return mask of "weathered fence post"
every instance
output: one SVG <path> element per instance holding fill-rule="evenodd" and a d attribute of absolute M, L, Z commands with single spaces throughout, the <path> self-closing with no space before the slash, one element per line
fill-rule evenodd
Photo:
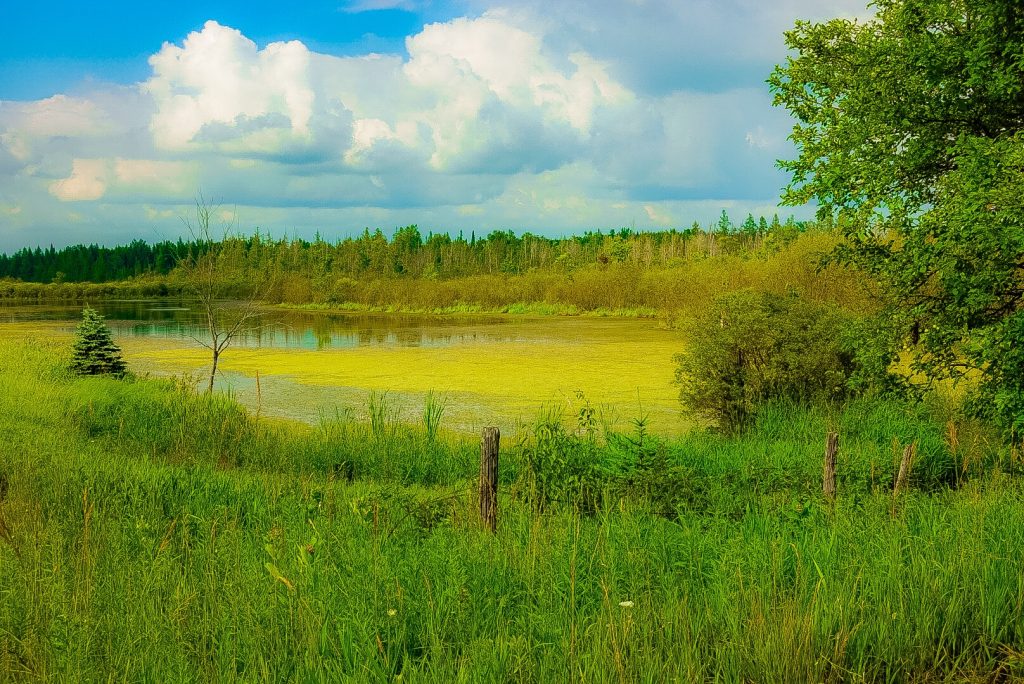
<path fill-rule="evenodd" d="M 482 433 L 479 490 L 480 513 L 482 521 L 485 527 L 492 532 L 496 531 L 497 504 L 498 464 L 500 433 L 498 427 L 485 427 Z"/>
<path fill-rule="evenodd" d="M 916 442 L 909 445 L 904 449 L 897 477 L 894 486 L 893 494 L 894 502 L 901 490 L 905 488 L 910 475 L 910 472 L 913 464 L 913 460 L 916 454 L 917 446 Z"/>
<path fill-rule="evenodd" d="M 833 432 L 829 432 L 827 436 L 823 469 L 823 491 L 826 497 L 830 499 L 834 499 L 836 494 L 836 461 L 839 444 L 839 437 L 837 433 Z"/>

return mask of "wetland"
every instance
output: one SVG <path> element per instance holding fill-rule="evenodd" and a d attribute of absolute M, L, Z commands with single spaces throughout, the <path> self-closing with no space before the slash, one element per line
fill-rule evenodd
<path fill-rule="evenodd" d="M 666 328 L 663 320 L 580 316 L 446 315 L 301 311 L 265 306 L 259 320 L 239 335 L 222 357 L 217 386 L 251 410 L 270 416 L 312 423 L 341 412 L 364 420 L 370 393 L 386 394 L 388 405 L 402 422 L 418 422 L 428 391 L 445 401 L 444 428 L 471 433 L 488 423 L 510 432 L 532 423 L 540 412 L 560 412 L 570 417 L 589 404 L 608 427 L 621 430 L 643 416 L 652 431 L 672 436 L 693 425 L 680 412 L 672 357 L 682 349 L 681 333 Z M 104 316 L 133 373 L 165 377 L 202 377 L 209 367 L 209 351 L 200 344 L 207 334 L 200 313 L 189 300 L 146 299 L 142 300 L 103 300 L 90 304 Z M 6 336 L 50 335 L 69 338 L 81 317 L 81 303 L 8 304 L 0 307 L 0 328 Z"/>

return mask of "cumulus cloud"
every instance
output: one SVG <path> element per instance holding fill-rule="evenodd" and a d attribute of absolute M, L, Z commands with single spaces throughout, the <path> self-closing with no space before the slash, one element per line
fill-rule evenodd
<path fill-rule="evenodd" d="M 32 225 L 55 226 L 76 219 L 84 230 L 131 238 L 140 224 L 174 234 L 180 229 L 176 220 L 199 189 L 216 201 L 241 207 L 240 218 L 270 228 L 349 232 L 367 225 L 417 223 L 432 229 L 502 227 L 558 232 L 632 224 L 662 227 L 716 216 L 724 206 L 740 212 L 771 209 L 783 180 L 773 161 L 792 152 L 786 137 L 791 123 L 785 113 L 772 109 L 763 81 L 772 64 L 784 58 L 781 33 L 795 18 L 864 13 L 859 0 L 756 2 L 752 0 L 640 0 L 618 3 L 464 0 L 467 16 L 428 25 L 406 39 L 405 54 L 338 56 L 317 52 L 296 40 L 259 45 L 237 29 L 210 20 L 178 44 L 168 42 L 149 58 L 150 76 L 138 84 L 96 87 L 73 96 L 61 94 L 34 102 L 0 102 L 0 205 L 25 210 L 0 212 L 0 250 L 18 247 Z M 352 12 L 413 6 L 404 0 L 356 0 L 340 8 Z M 69 230 L 63 243 L 95 238 Z"/>
<path fill-rule="evenodd" d="M 107 190 L 110 165 L 107 160 L 99 159 L 74 159 L 70 176 L 64 179 L 53 182 L 49 186 L 50 193 L 62 201 L 75 201 L 96 200 L 102 197 Z"/>
<path fill-rule="evenodd" d="M 309 138 L 314 94 L 309 84 L 310 52 L 298 41 L 272 43 L 261 50 L 238 30 L 208 20 L 201 31 L 190 33 L 181 47 L 167 43 L 149 61 L 154 74 L 142 87 L 157 101 L 157 110 L 150 123 L 156 146 L 176 150 L 187 149 L 206 126 L 219 125 L 238 127 L 241 138 L 260 150 L 274 149 L 291 138 Z M 256 124 L 246 128 L 246 122 Z"/>
<path fill-rule="evenodd" d="M 709 91 L 746 87 L 762 83 L 773 64 L 785 58 L 783 32 L 791 28 L 796 19 L 822 20 L 837 16 L 865 19 L 873 15 L 866 0 L 634 0 L 627 2 L 593 2 L 589 0 L 503 0 L 504 9 L 521 24 L 536 27 L 553 49 L 568 53 L 579 49 L 613 65 L 611 73 L 628 88 L 650 95 L 663 95 L 680 89 Z M 469 6 L 483 12 L 492 5 L 491 0 L 468 0 Z"/>

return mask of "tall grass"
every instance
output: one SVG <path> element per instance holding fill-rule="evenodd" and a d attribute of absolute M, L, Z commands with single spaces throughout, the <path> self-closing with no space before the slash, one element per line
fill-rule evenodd
<path fill-rule="evenodd" d="M 545 429 L 567 453 L 586 448 L 595 463 L 595 502 L 586 508 L 570 495 L 538 510 L 523 484 L 529 473 L 523 449 L 544 450 L 535 434 L 507 447 L 511 473 L 502 485 L 498 534 L 478 530 L 473 503 L 475 444 L 440 431 L 428 442 L 424 428 L 397 425 L 379 434 L 340 411 L 312 429 L 257 421 L 223 398 L 187 393 L 166 382 L 68 378 L 54 360 L 60 349 L 0 343 L 0 472 L 8 483 L 0 505 L 0 679 L 20 681 L 396 681 L 919 681 L 1010 680 L 1024 676 L 1024 558 L 1020 553 L 1024 498 L 1013 455 L 987 443 L 984 427 L 959 423 L 954 444 L 934 408 L 862 402 L 836 410 L 776 406 L 762 411 L 752 432 L 736 440 L 702 432 L 666 444 L 652 435 L 591 433 L 551 420 Z M 818 495 L 824 432 L 833 427 L 841 433 L 839 499 L 831 504 Z M 909 492 L 892 508 L 893 450 L 915 440 L 920 454 Z M 351 478 L 340 476 L 342 463 L 352 463 Z"/>
<path fill-rule="evenodd" d="M 431 390 L 426 393 L 423 414 L 423 422 L 427 440 L 432 443 L 436 441 L 447 402 L 447 398 L 436 394 Z"/>

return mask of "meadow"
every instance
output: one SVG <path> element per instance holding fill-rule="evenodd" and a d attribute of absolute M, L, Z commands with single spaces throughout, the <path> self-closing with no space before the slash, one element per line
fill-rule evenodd
<path fill-rule="evenodd" d="M 667 440 L 649 434 L 642 418 L 621 432 L 605 432 L 590 413 L 538 416 L 532 431 L 502 445 L 498 534 L 480 530 L 475 510 L 476 439 L 445 429 L 443 413 L 427 404 L 418 424 L 396 423 L 380 404 L 365 423 L 340 414 L 310 426 L 255 417 L 222 394 L 200 395 L 174 381 L 71 377 L 65 370 L 66 342 L 0 342 L 0 673 L 8 681 L 892 681 L 993 681 L 1024 677 L 1024 562 L 1020 554 L 1024 516 L 1020 454 L 940 403 L 896 404 L 864 399 L 840 407 L 769 405 L 745 434 L 731 437 L 700 431 Z M 838 497 L 832 502 L 820 493 L 823 441 L 829 429 L 840 433 Z M 919 445 L 908 491 L 893 497 L 894 468 L 904 444 Z"/>

